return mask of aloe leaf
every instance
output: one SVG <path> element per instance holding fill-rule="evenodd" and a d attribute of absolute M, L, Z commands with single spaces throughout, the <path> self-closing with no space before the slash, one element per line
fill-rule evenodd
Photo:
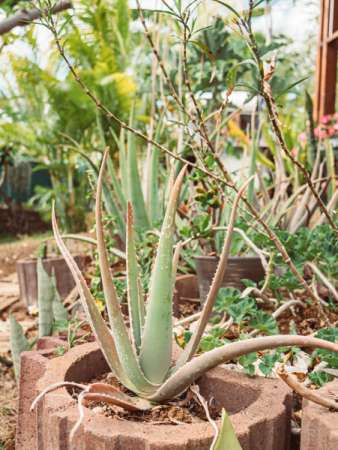
<path fill-rule="evenodd" d="M 148 167 L 146 171 L 147 175 L 147 207 L 150 224 L 153 228 L 157 222 L 160 218 L 159 203 L 159 149 L 153 146 L 150 146 L 150 156 L 147 162 Z M 163 122 L 160 122 L 157 127 L 155 135 L 155 141 L 159 141 L 160 134 L 162 129 Z"/>
<path fill-rule="evenodd" d="M 53 204 L 52 217 L 52 223 L 55 240 L 72 274 L 80 295 L 80 298 L 88 320 L 98 343 L 111 369 L 123 385 L 134 392 L 139 393 L 140 391 L 131 380 L 122 366 L 121 359 L 116 347 L 114 339 L 101 314 L 89 289 L 83 276 L 74 259 L 68 250 L 63 241 L 57 225 L 55 214 L 55 209 Z"/>
<path fill-rule="evenodd" d="M 106 249 L 105 245 L 102 218 L 101 204 L 103 179 L 107 160 L 109 153 L 106 151 L 103 158 L 99 175 L 98 182 L 96 200 L 96 226 L 97 244 L 103 289 L 105 297 L 111 329 L 119 356 L 122 364 L 126 372 L 137 388 L 145 392 L 152 391 L 154 387 L 144 376 L 142 372 L 130 341 L 129 340 L 127 328 L 124 322 L 112 277 L 110 272 L 110 268 Z"/>
<path fill-rule="evenodd" d="M 135 225 L 138 230 L 144 230 L 149 229 L 149 221 L 145 207 L 145 203 L 140 179 L 137 162 L 136 143 L 136 139 L 134 133 L 128 131 L 128 142 L 127 169 L 128 191 L 128 199 L 132 205 L 135 217 Z M 133 115 L 131 115 L 130 123 L 133 124 Z"/>
<path fill-rule="evenodd" d="M 127 170 L 126 158 L 125 137 L 125 132 L 124 128 L 121 128 L 119 137 L 118 138 L 113 129 L 110 129 L 110 131 L 118 148 L 119 152 L 119 159 L 120 177 L 123 195 L 126 199 L 128 197 L 128 193 Z"/>
<path fill-rule="evenodd" d="M 198 347 L 213 308 L 217 294 L 223 280 L 224 274 L 227 268 L 233 232 L 239 204 L 241 197 L 251 180 L 250 177 L 238 191 L 234 201 L 224 242 L 222 251 L 216 271 L 199 320 L 196 328 L 188 344 L 185 348 L 177 362 L 175 369 L 176 370 L 192 358 Z"/>
<path fill-rule="evenodd" d="M 172 343 L 172 295 L 173 291 L 172 266 L 173 237 L 175 225 L 175 217 L 179 195 L 186 169 L 186 165 L 178 175 L 172 190 L 162 227 L 158 248 L 150 281 L 149 297 L 147 303 L 147 309 L 140 358 L 141 366 L 147 378 L 154 383 L 161 383 L 165 377 L 169 369 L 171 361 Z"/>
<path fill-rule="evenodd" d="M 121 185 L 117 177 L 114 166 L 111 156 L 108 159 L 108 171 L 117 200 L 123 209 L 123 211 L 126 211 L 127 207 L 127 200 L 121 188 Z"/>
<path fill-rule="evenodd" d="M 23 351 L 29 351 L 30 347 L 29 343 L 24 334 L 22 326 L 16 321 L 15 317 L 11 314 L 9 318 L 10 328 L 10 346 L 13 363 L 14 368 L 15 378 L 18 379 L 20 372 L 20 356 Z"/>
<path fill-rule="evenodd" d="M 39 337 L 50 336 L 52 331 L 53 323 L 53 305 L 52 307 L 55 291 L 51 278 L 44 268 L 42 263 L 42 259 L 38 257 L 37 262 L 37 272 L 38 294 L 39 322 Z"/>
<path fill-rule="evenodd" d="M 212 446 L 210 450 L 243 450 L 237 438 L 235 431 L 228 415 L 224 409 L 222 409 L 222 419 L 221 426 L 216 442 Z"/>
<path fill-rule="evenodd" d="M 127 223 L 127 274 L 128 296 L 128 306 L 133 338 L 135 348 L 138 353 L 141 345 L 142 325 L 142 320 L 143 312 L 139 309 L 143 307 L 140 304 L 140 294 L 139 289 L 140 285 L 137 261 L 135 243 L 135 236 L 133 228 L 133 213 L 131 204 L 128 202 Z"/>
<path fill-rule="evenodd" d="M 216 348 L 192 359 L 175 372 L 165 381 L 154 395 L 148 398 L 149 400 L 160 403 L 173 398 L 186 390 L 194 381 L 213 368 L 244 355 L 255 352 L 282 347 L 296 347 L 319 348 L 329 350 L 338 353 L 338 344 L 309 336 L 291 335 L 276 335 L 271 336 L 257 337 L 240 341 L 232 342 L 221 347 Z"/>
<path fill-rule="evenodd" d="M 63 304 L 62 300 L 57 290 L 55 277 L 53 273 L 51 281 L 53 286 L 54 292 L 52 304 L 52 308 L 54 321 L 59 322 L 68 322 L 68 312 L 64 305 Z"/>
<path fill-rule="evenodd" d="M 115 218 L 118 230 L 119 236 L 124 243 L 125 240 L 125 223 L 123 215 L 121 208 L 117 203 L 111 191 L 108 187 L 107 183 L 104 180 L 103 185 L 103 195 L 105 207 L 109 215 Z M 98 171 L 95 165 L 93 164 L 92 169 L 93 167 L 93 175 L 97 185 L 98 179 Z"/>

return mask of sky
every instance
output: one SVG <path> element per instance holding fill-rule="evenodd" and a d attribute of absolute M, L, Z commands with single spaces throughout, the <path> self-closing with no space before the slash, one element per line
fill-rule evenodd
<path fill-rule="evenodd" d="M 294 46 L 301 51 L 303 47 L 308 46 L 309 38 L 312 39 L 314 53 L 316 50 L 316 43 L 318 31 L 318 26 L 319 6 L 320 0 L 272 0 L 272 14 L 271 18 L 273 33 L 277 34 L 281 33 L 285 34 L 294 40 Z M 13 53 L 17 55 L 30 57 L 31 53 L 29 46 L 22 41 L 16 40 L 14 44 L 7 46 L 0 56 L 0 66 L 6 67 L 6 61 L 8 58 L 8 53 Z M 43 57 L 50 47 L 51 37 L 50 32 L 40 26 L 37 36 L 39 43 L 40 53 L 40 59 L 39 63 L 44 67 L 47 59 Z M 226 9 L 212 0 L 202 0 L 202 6 L 200 7 L 203 12 L 207 11 L 208 15 L 201 14 L 202 17 L 207 17 L 208 22 L 215 14 L 228 14 Z M 142 8 L 158 9 L 163 8 L 163 4 L 161 0 L 140 0 Z M 255 25 L 256 29 L 263 32 L 268 29 L 268 20 L 264 17 L 260 17 L 255 20 Z M 228 0 L 233 6 L 240 10 L 247 5 L 247 0 Z M 130 7 L 136 7 L 136 0 L 129 0 Z M 182 2 L 188 3 L 192 0 L 182 0 Z M 19 34 L 23 31 L 18 29 L 15 32 Z M 170 4 L 174 0 L 166 0 Z M 0 88 L 2 83 L 0 79 Z"/>
<path fill-rule="evenodd" d="M 309 33 L 314 34 L 318 34 L 318 20 L 320 0 L 272 0 L 272 20 L 274 33 L 284 33 L 297 41 L 300 46 L 307 40 Z M 226 9 L 212 0 L 203 0 L 203 6 L 209 13 L 228 14 Z M 161 0 L 140 0 L 142 7 L 147 8 L 161 9 L 165 8 Z M 228 0 L 228 3 L 240 10 L 246 7 L 248 2 L 247 0 Z M 266 29 L 267 25 L 266 20 L 263 18 L 256 21 L 258 23 L 261 30 Z M 136 0 L 129 0 L 131 7 L 136 7 Z M 191 0 L 182 0 L 182 3 L 188 4 Z M 167 0 L 169 4 L 173 5 L 173 0 Z"/>

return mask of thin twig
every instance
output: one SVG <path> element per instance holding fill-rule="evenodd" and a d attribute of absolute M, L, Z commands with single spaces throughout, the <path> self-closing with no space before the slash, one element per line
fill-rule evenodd
<path fill-rule="evenodd" d="M 338 401 L 329 399 L 320 395 L 320 394 L 313 390 L 307 388 L 297 381 L 297 377 L 287 372 L 285 366 L 281 366 L 277 371 L 277 373 L 280 377 L 288 386 L 302 397 L 306 399 L 322 406 L 333 410 L 338 411 Z"/>

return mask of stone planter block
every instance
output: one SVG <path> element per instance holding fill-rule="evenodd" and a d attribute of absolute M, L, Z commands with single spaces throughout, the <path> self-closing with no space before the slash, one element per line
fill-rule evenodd
<path fill-rule="evenodd" d="M 301 450 L 338 450 L 338 412 L 329 411 L 328 409 L 309 401 L 305 400 L 303 402 L 302 428 L 301 433 Z M 338 399 L 338 379 L 321 388 L 319 391 L 323 396 L 334 396 Z"/>
<path fill-rule="evenodd" d="M 289 450 L 291 399 L 290 392 L 286 386 L 278 380 L 258 378 L 250 378 L 244 375 L 217 367 L 199 380 L 200 391 L 207 399 L 213 397 L 220 407 L 226 407 L 244 450 Z M 85 418 L 74 440 L 72 449 L 81 450 L 209 450 L 213 435 L 213 430 L 208 422 L 177 425 L 156 425 L 118 420 L 98 414 L 85 407 Z M 26 420 L 36 427 L 29 434 L 24 426 L 20 431 L 20 445 L 16 450 L 72 450 L 69 441 L 69 434 L 78 418 L 77 404 L 65 387 L 47 394 L 36 410 L 27 414 Z M 44 369 L 41 373 L 34 395 L 54 383 L 61 381 L 85 382 L 109 370 L 100 350 L 95 342 L 75 347 L 62 356 L 52 359 L 44 359 Z M 26 395 L 22 386 L 21 395 Z M 35 448 L 31 444 L 35 438 Z"/>

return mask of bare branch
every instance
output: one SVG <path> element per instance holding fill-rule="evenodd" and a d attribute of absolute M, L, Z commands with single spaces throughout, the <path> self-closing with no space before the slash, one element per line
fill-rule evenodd
<path fill-rule="evenodd" d="M 7 33 L 16 27 L 20 27 L 25 26 L 29 24 L 42 17 L 43 13 L 40 9 L 36 8 L 29 10 L 23 10 L 7 18 L 0 22 L 0 36 Z M 61 0 L 51 9 L 51 13 L 55 14 L 64 11 L 73 7 L 71 0 Z"/>

